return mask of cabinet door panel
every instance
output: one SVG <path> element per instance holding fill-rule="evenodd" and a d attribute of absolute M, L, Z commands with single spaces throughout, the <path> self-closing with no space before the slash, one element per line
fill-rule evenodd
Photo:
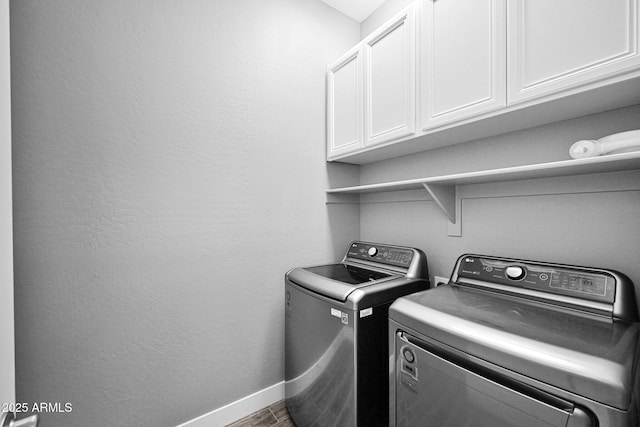
<path fill-rule="evenodd" d="M 640 65 L 640 58 L 638 54 L 638 0 L 562 0 L 516 0 L 509 2 L 508 19 L 509 36 L 508 43 L 509 102 L 513 103 L 568 89 L 614 75 Z"/>
<path fill-rule="evenodd" d="M 383 142 L 415 133 L 415 18 L 413 6 L 364 41 L 365 56 L 365 118 L 366 132 L 365 145 Z"/>
<path fill-rule="evenodd" d="M 425 0 L 424 9 L 422 63 L 421 81 L 423 86 L 422 108 L 422 126 L 426 129 L 466 118 L 506 106 L 506 11 L 505 0 Z"/>
<path fill-rule="evenodd" d="M 404 105 L 406 94 L 405 94 L 403 77 L 405 73 L 402 47 L 403 41 L 405 36 L 403 28 L 397 28 L 371 46 L 370 73 L 369 87 L 370 91 L 370 104 L 371 131 L 372 135 L 379 135 L 388 130 L 403 126 L 406 122 L 404 108 L 396 108 Z"/>
<path fill-rule="evenodd" d="M 327 119 L 328 126 L 327 131 L 328 157 L 357 149 L 362 147 L 362 70 L 361 49 L 357 48 L 350 51 L 334 65 L 329 67 L 327 84 L 328 88 L 328 104 Z"/>

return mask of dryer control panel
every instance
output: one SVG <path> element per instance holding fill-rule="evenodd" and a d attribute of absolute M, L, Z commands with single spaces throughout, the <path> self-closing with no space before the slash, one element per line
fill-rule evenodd
<path fill-rule="evenodd" d="M 612 304 L 615 300 L 616 278 L 610 273 L 603 270 L 580 268 L 516 260 L 484 257 L 469 255 L 460 258 L 457 267 L 457 273 L 458 281 L 467 279 L 517 288 L 529 289 L 537 291 Z"/>

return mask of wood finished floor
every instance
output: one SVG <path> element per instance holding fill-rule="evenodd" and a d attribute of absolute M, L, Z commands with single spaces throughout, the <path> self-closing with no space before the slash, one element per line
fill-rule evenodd
<path fill-rule="evenodd" d="M 266 408 L 262 409 L 227 426 L 228 427 L 296 427 L 294 423 L 291 419 L 287 410 L 284 400 L 281 400 Z"/>

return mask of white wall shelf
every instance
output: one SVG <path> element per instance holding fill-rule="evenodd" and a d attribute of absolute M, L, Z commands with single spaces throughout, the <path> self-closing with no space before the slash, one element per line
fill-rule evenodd
<path fill-rule="evenodd" d="M 461 236 L 461 199 L 458 187 L 466 185 L 560 177 L 626 171 L 640 169 L 640 151 L 635 152 L 614 154 L 598 157 L 583 159 L 567 160 L 487 170 L 380 183 L 330 189 L 326 190 L 327 195 L 354 195 L 426 189 L 428 193 L 448 218 L 450 222 L 449 235 L 456 236 Z M 328 203 L 336 202 L 329 197 Z"/>

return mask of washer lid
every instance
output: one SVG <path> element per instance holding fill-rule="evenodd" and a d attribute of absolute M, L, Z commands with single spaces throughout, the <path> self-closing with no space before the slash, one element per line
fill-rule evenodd
<path fill-rule="evenodd" d="M 344 302 L 353 291 L 359 288 L 369 286 L 373 284 L 399 277 L 392 274 L 344 263 L 337 263 L 326 265 L 293 269 L 287 275 L 288 278 L 302 287 L 324 296 Z"/>
<path fill-rule="evenodd" d="M 385 278 L 390 276 L 390 274 L 363 268 L 353 265 L 340 263 L 338 264 L 333 264 L 313 267 L 303 268 L 312 273 L 338 281 L 350 285 L 356 285 L 370 282 Z"/>
<path fill-rule="evenodd" d="M 437 288 L 400 298 L 392 304 L 389 313 L 391 319 L 423 335 L 491 363 L 570 392 L 624 410 L 629 409 L 633 387 L 634 367 L 640 332 L 640 324 L 614 320 L 601 316 L 586 314 L 542 303 L 454 285 L 443 285 Z"/>

